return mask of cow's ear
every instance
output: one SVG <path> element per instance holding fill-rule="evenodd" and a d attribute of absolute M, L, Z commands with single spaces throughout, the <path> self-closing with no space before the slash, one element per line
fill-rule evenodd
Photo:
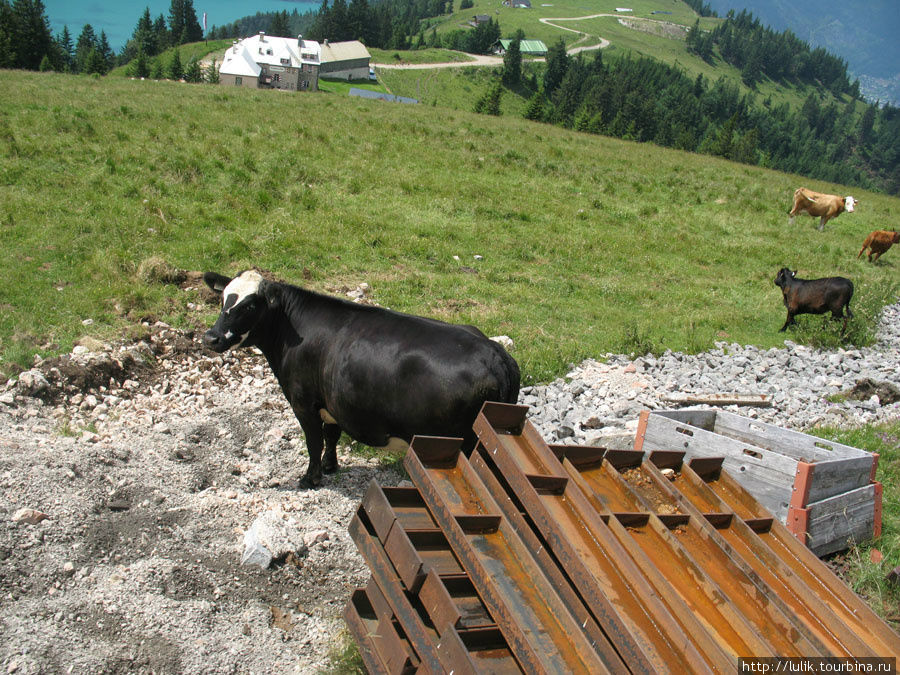
<path fill-rule="evenodd" d="M 792 277 L 796 277 L 797 271 L 798 270 L 794 270 L 790 272 Z"/>
<path fill-rule="evenodd" d="M 214 272 L 206 272 L 203 276 L 204 281 L 214 292 L 221 293 L 231 281 L 231 278 L 225 276 Z"/>
<path fill-rule="evenodd" d="M 281 296 L 278 285 L 264 280 L 260 285 L 259 290 L 259 294 L 265 298 L 269 308 L 274 309 L 281 306 Z"/>

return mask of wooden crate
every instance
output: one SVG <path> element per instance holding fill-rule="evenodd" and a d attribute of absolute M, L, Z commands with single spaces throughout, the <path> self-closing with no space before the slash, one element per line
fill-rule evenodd
<path fill-rule="evenodd" d="M 881 484 L 874 480 L 879 455 L 715 409 L 647 411 L 642 412 L 635 440 L 635 449 L 647 452 L 654 450 L 680 450 L 686 452 L 686 461 L 696 457 L 724 457 L 723 466 L 729 474 L 815 553 L 820 556 L 846 548 L 848 540 L 861 541 L 881 536 Z"/>

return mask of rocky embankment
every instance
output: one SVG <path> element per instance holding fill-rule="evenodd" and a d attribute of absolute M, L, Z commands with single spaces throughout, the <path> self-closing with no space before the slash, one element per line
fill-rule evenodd
<path fill-rule="evenodd" d="M 127 345 L 104 345 L 88 339 L 71 354 L 39 362 L 0 388 L 0 667 L 8 673 L 81 672 L 319 672 L 342 631 L 340 613 L 353 587 L 364 584 L 369 574 L 347 533 L 347 525 L 371 479 L 389 486 L 402 479 L 398 471 L 339 447 L 340 471 L 315 492 L 295 489 L 308 461 L 300 429 L 261 356 L 248 351 L 215 356 L 201 348 L 197 337 L 156 323 Z M 771 395 L 772 408 L 736 408 L 739 413 L 799 430 L 815 424 L 854 425 L 897 417 L 898 357 L 900 350 L 900 306 L 886 308 L 879 343 L 871 348 L 820 352 L 787 342 L 785 348 L 764 350 L 725 343 L 699 356 L 674 353 L 635 359 L 613 354 L 575 366 L 566 378 L 523 389 L 520 400 L 531 407 L 530 416 L 548 441 L 597 444 L 629 443 L 640 410 L 672 407 L 664 398 L 676 393 L 747 393 Z M 245 536 L 257 523 L 288 534 L 274 544 L 268 568 L 245 560 Z"/>

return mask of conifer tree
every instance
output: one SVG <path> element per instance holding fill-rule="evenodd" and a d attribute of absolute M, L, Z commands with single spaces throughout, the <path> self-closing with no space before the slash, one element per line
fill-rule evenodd
<path fill-rule="evenodd" d="M 521 41 L 524 37 L 523 31 L 520 28 L 516 33 L 503 58 L 503 63 L 502 80 L 504 85 L 511 88 L 517 87 L 520 84 L 521 78 L 522 56 L 520 47 Z"/>
<path fill-rule="evenodd" d="M 547 97 L 552 97 L 553 93 L 562 82 L 569 67 L 571 57 L 567 54 L 565 44 L 562 38 L 561 38 L 549 48 L 546 58 L 546 68 L 543 83 L 543 88 Z"/>
<path fill-rule="evenodd" d="M 147 57 L 153 56 L 157 53 L 157 41 L 153 22 L 150 15 L 149 7 L 147 7 L 138 22 L 132 36 L 132 40 L 136 51 L 141 52 Z"/>
<path fill-rule="evenodd" d="M 139 50 L 132 64 L 131 71 L 131 76 L 138 78 L 146 78 L 150 76 L 150 67 L 147 55 L 141 50 Z"/>
<path fill-rule="evenodd" d="M 153 32 L 156 43 L 155 49 L 157 54 L 161 53 L 173 44 L 173 39 L 168 30 L 166 20 L 164 16 L 160 14 L 153 23 Z"/>
<path fill-rule="evenodd" d="M 42 0 L 14 0 L 11 8 L 13 23 L 13 31 L 10 35 L 15 54 L 15 65 L 20 68 L 32 70 L 37 70 L 44 56 L 51 53 L 53 40 Z"/>
<path fill-rule="evenodd" d="M 184 71 L 180 56 L 179 49 L 175 48 L 173 52 L 171 59 L 168 65 L 168 75 L 170 79 L 179 80 L 184 76 Z"/>
<path fill-rule="evenodd" d="M 103 56 L 98 48 L 94 48 L 89 53 L 85 62 L 84 67 L 82 72 L 89 74 L 104 75 L 107 71 L 107 65 Z"/>
<path fill-rule="evenodd" d="M 104 74 L 113 68 L 115 60 L 115 56 L 109 44 L 105 31 L 101 30 L 100 37 L 99 37 L 97 49 L 104 62 Z"/>
<path fill-rule="evenodd" d="M 200 83 L 203 78 L 203 73 L 200 64 L 196 58 L 192 58 L 188 64 L 184 71 L 184 78 L 186 82 L 193 83 Z"/>
<path fill-rule="evenodd" d="M 525 110 L 524 115 L 525 118 L 533 121 L 543 121 L 545 116 L 546 98 L 543 89 L 538 89 L 534 95 L 530 98 Z"/>
<path fill-rule="evenodd" d="M 279 37 L 291 37 L 291 32 L 288 20 L 288 15 L 286 10 L 279 12 L 275 12 L 268 28 L 268 35 Z"/>
<path fill-rule="evenodd" d="M 220 81 L 218 68 L 215 60 L 212 60 L 210 64 L 207 68 L 204 74 L 204 78 L 207 83 L 214 84 L 219 84 Z"/>
<path fill-rule="evenodd" d="M 13 68 L 16 64 L 16 55 L 14 42 L 15 28 L 15 20 L 11 7 L 6 0 L 0 0 L 0 68 Z"/>
<path fill-rule="evenodd" d="M 56 40 L 58 47 L 61 60 L 61 72 L 70 72 L 74 55 L 74 49 L 72 39 L 69 31 L 67 25 L 64 25 L 62 32 L 58 35 Z"/>
<path fill-rule="evenodd" d="M 85 24 L 76 42 L 74 60 L 74 72 L 87 72 L 87 62 L 91 52 L 96 50 L 98 46 L 98 41 L 91 25 Z"/>

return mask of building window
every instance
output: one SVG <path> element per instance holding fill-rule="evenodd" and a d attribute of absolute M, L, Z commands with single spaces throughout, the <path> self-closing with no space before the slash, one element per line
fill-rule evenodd
<path fill-rule="evenodd" d="M 242 84 L 242 78 L 241 76 L 237 76 L 236 75 L 234 84 L 237 86 L 241 86 Z"/>
<path fill-rule="evenodd" d="M 280 74 L 276 73 L 272 75 L 272 81 L 275 82 L 279 82 L 280 80 Z"/>

